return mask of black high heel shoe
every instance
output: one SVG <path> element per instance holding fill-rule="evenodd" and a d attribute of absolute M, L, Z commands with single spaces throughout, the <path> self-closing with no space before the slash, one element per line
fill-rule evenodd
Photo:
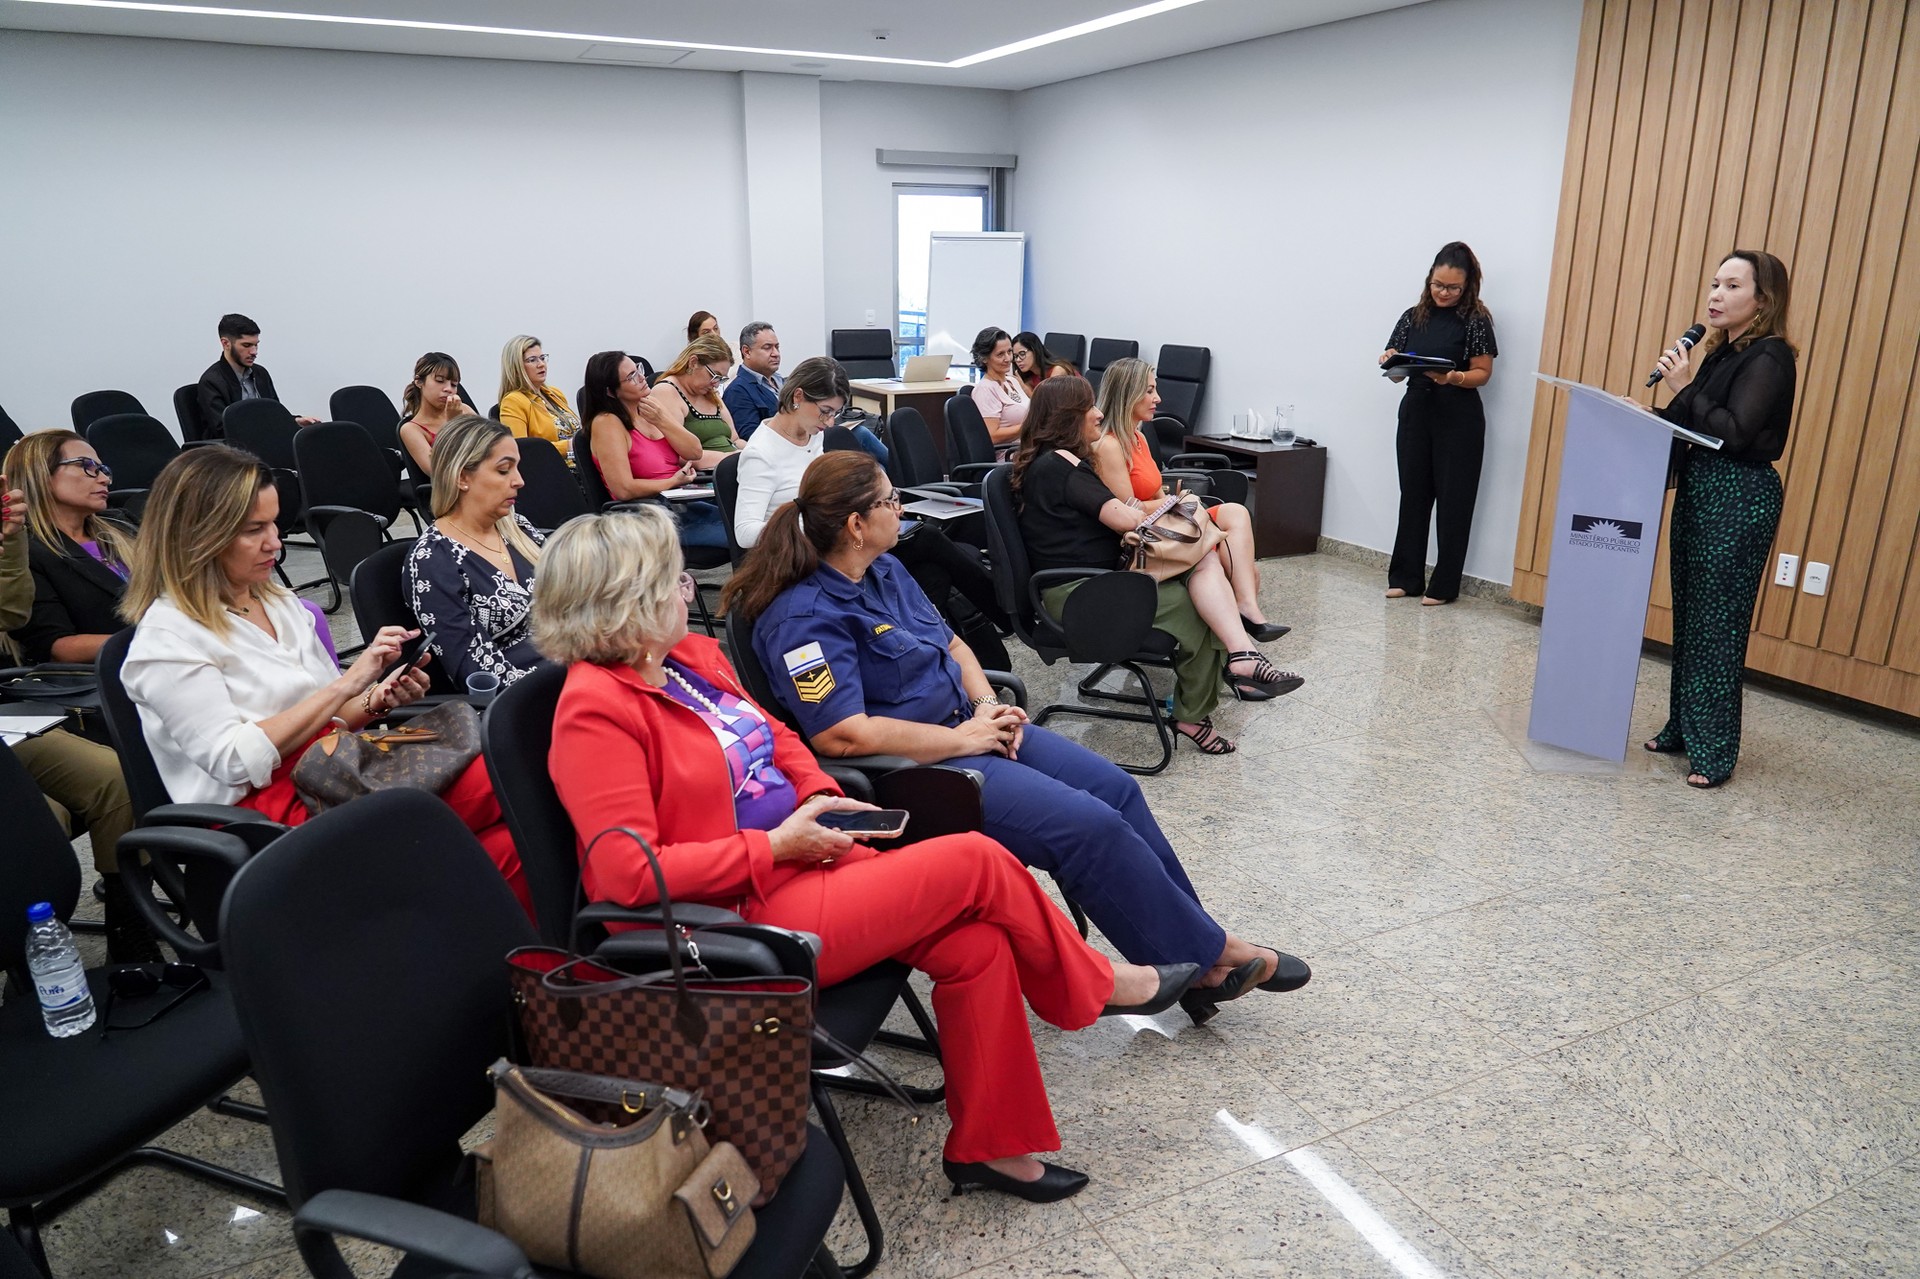
<path fill-rule="evenodd" d="M 1195 962 L 1153 966 L 1161 981 L 1155 995 L 1145 1003 L 1127 1006 L 1106 1005 L 1100 1016 L 1125 1015 L 1152 1016 L 1174 1005 L 1203 969 Z"/>
<path fill-rule="evenodd" d="M 943 1159 L 943 1171 L 953 1187 L 953 1195 L 958 1196 L 964 1187 L 975 1186 L 1008 1194 L 1035 1203 L 1052 1203 L 1074 1196 L 1088 1184 L 1088 1176 L 1079 1171 L 1042 1161 L 1043 1175 L 1035 1181 L 1024 1181 L 992 1169 L 984 1163 L 957 1163 Z"/>
<path fill-rule="evenodd" d="M 1240 619 L 1249 636 L 1257 642 L 1273 642 L 1290 633 L 1291 626 L 1269 622 L 1255 622 L 1242 614 Z"/>
<path fill-rule="evenodd" d="M 1241 700 L 1264 700 L 1291 692 L 1304 684 L 1303 676 L 1278 669 L 1262 654 L 1254 649 L 1229 653 L 1225 681 Z M 1237 674 L 1232 669 L 1233 663 L 1251 661 L 1255 671 L 1250 675 Z"/>

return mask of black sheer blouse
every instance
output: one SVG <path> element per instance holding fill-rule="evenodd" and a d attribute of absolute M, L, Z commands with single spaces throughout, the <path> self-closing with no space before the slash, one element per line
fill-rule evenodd
<path fill-rule="evenodd" d="M 1051 450 L 1033 459 L 1023 476 L 1019 497 L 1018 521 L 1033 571 L 1071 567 L 1111 567 L 1119 561 L 1120 535 L 1099 522 L 1099 511 L 1115 497 L 1085 458 L 1074 466 Z"/>
<path fill-rule="evenodd" d="M 1790 422 L 1797 380 L 1794 352 L 1783 338 L 1766 336 L 1737 351 L 1731 343 L 1716 347 L 1699 365 L 1692 381 L 1658 412 L 1668 422 L 1725 441 L 1720 455 L 1749 462 L 1772 462 L 1782 456 Z"/>
<path fill-rule="evenodd" d="M 1458 307 L 1433 307 L 1425 323 L 1416 323 L 1415 308 L 1410 308 L 1398 319 L 1386 347 L 1403 353 L 1446 358 L 1463 370 L 1475 356 L 1498 357 L 1497 344 L 1490 315 L 1483 311 L 1463 318 Z M 1440 388 L 1427 377 L 1416 375 L 1407 378 L 1407 388 Z"/>

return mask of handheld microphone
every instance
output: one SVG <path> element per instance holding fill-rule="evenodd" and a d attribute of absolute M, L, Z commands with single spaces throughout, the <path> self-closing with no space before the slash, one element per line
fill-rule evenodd
<path fill-rule="evenodd" d="M 1682 334 L 1675 345 L 1685 350 L 1690 350 L 1705 334 L 1705 326 L 1696 322 Z M 1665 376 L 1665 371 L 1657 368 L 1648 375 L 1645 386 L 1651 388 Z"/>

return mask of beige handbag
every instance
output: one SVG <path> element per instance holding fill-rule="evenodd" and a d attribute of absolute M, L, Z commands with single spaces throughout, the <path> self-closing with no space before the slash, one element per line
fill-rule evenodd
<path fill-rule="evenodd" d="M 1123 535 L 1119 568 L 1144 573 L 1163 583 L 1192 570 L 1217 544 L 1221 537 L 1197 495 L 1188 493 L 1167 495 L 1145 512 L 1137 528 Z"/>
<path fill-rule="evenodd" d="M 730 1272 L 755 1238 L 755 1219 L 750 1206 L 759 1184 L 737 1149 L 725 1142 L 710 1146 L 703 1132 L 709 1111 L 698 1095 L 653 1084 L 557 1070 L 521 1069 L 501 1059 L 490 1071 L 495 1085 L 494 1136 L 476 1151 L 478 1220 L 510 1237 L 536 1265 L 566 1268 L 601 1279 L 719 1279 Z M 598 1123 L 557 1099 L 562 1097 L 628 1122 Z"/>

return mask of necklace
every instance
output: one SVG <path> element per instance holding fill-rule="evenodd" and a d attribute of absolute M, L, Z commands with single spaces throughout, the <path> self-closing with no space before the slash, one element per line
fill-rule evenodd
<path fill-rule="evenodd" d="M 455 532 L 461 535 L 461 539 L 473 543 L 477 548 L 489 554 L 502 556 L 506 555 L 506 545 L 503 537 L 499 547 L 490 546 L 478 535 L 449 521 Z"/>
<path fill-rule="evenodd" d="M 663 664 L 664 672 L 689 695 L 715 717 L 725 719 L 717 705 L 698 690 L 675 669 Z"/>

